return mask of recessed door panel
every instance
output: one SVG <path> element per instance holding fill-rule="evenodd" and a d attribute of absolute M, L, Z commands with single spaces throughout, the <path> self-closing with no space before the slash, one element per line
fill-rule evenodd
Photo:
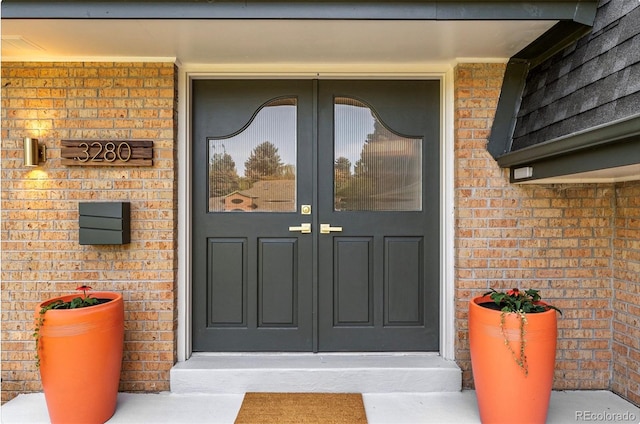
<path fill-rule="evenodd" d="M 207 249 L 207 257 L 209 265 L 207 277 L 208 323 L 208 327 L 228 327 L 233 326 L 246 327 L 247 295 L 246 239 L 217 239 L 213 238 L 208 240 Z"/>
<path fill-rule="evenodd" d="M 333 289 L 334 299 L 333 306 L 335 326 L 373 326 L 373 299 L 372 295 L 373 291 L 371 266 L 372 262 L 372 239 L 365 237 L 355 238 L 338 237 L 334 238 L 334 266 Z"/>
<path fill-rule="evenodd" d="M 295 328 L 297 324 L 298 310 L 298 265 L 297 242 L 296 238 L 274 239 L 260 239 L 259 252 L 259 272 L 258 279 L 259 301 L 259 327 L 284 327 Z"/>
<path fill-rule="evenodd" d="M 419 326 L 424 325 L 424 282 L 422 237 L 385 237 L 385 262 L 384 293 L 385 297 L 384 326 Z"/>

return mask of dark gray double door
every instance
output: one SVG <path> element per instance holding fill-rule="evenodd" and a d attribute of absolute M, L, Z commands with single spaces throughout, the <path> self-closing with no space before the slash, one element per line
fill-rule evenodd
<path fill-rule="evenodd" d="M 234 80 L 195 80 L 192 85 L 192 178 L 193 244 L 192 317 L 193 351 L 437 351 L 439 346 L 439 183 L 440 81 Z"/>

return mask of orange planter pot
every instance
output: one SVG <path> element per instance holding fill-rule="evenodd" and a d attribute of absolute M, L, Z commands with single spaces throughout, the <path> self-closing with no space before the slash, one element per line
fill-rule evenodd
<path fill-rule="evenodd" d="M 469 306 L 469 336 L 473 375 L 481 421 L 485 424 L 510 424 L 516 422 L 524 424 L 545 424 L 553 382 L 557 334 L 557 319 L 555 310 L 526 314 L 525 337 L 525 353 L 528 365 L 528 374 L 517 364 L 512 353 L 505 344 L 505 336 L 501 328 L 501 312 L 480 306 L 479 303 L 492 302 L 490 296 L 473 298 Z M 504 329 L 513 352 L 519 357 L 520 353 L 520 317 L 514 313 L 508 313 L 505 317 Z"/>
<path fill-rule="evenodd" d="M 90 297 L 112 300 L 95 306 L 76 309 L 47 311 L 44 316 L 44 323 L 40 326 L 38 344 L 38 353 L 40 360 L 40 372 L 51 423 L 65 424 L 78 423 L 86 424 L 104 423 L 113 416 L 116 406 L 121 367 L 124 338 L 124 306 L 121 293 L 92 292 Z M 41 308 L 55 300 L 69 301 L 79 295 L 69 295 L 48 300 L 39 304 L 36 309 L 35 316 L 39 321 Z"/>

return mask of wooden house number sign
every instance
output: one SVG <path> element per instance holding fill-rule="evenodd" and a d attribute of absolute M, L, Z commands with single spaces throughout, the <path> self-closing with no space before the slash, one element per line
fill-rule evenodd
<path fill-rule="evenodd" d="M 153 141 L 145 140 L 61 140 L 61 151 L 62 165 L 107 166 L 153 166 Z"/>

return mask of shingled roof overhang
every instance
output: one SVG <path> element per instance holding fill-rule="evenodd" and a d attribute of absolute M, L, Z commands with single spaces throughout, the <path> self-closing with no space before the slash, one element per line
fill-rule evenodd
<path fill-rule="evenodd" d="M 640 9 L 636 9 L 631 13 L 621 13 L 626 22 L 610 24 L 611 16 L 607 22 L 596 21 L 594 31 L 586 24 L 561 22 L 549 32 L 512 57 L 508 64 L 498 107 L 488 146 L 489 151 L 501 167 L 509 167 L 511 182 L 535 183 L 614 182 L 640 180 L 640 109 L 637 102 L 637 79 L 637 63 L 638 29 L 632 30 L 637 21 Z M 568 56 L 575 53 L 577 57 L 587 56 L 591 66 L 577 75 L 570 76 L 568 71 L 577 69 Z M 520 104 L 525 96 L 538 96 L 538 109 Z M 540 91 L 541 84 L 550 84 L 559 85 L 551 90 L 556 97 Z M 609 117 L 597 107 L 609 106 L 606 112 L 616 109 L 616 100 L 621 117 L 612 112 Z M 625 50 L 614 51 L 618 46 L 615 42 L 625 43 Z M 566 113 L 572 113 L 573 122 L 563 120 Z M 558 69 L 566 87 L 560 87 Z M 606 53 L 615 58 L 599 61 Z M 616 72 L 624 74 L 624 78 L 615 78 Z M 604 81 L 606 76 L 608 85 L 592 83 Z M 590 79 L 588 70 L 597 75 Z M 595 47 L 590 48 L 589 44 L 593 39 Z M 550 36 L 554 30 L 558 32 L 555 37 Z M 563 101 L 563 107 L 553 107 Z M 579 89 L 584 95 L 575 96 Z M 607 37 L 607 31 L 611 31 L 612 37 Z M 545 70 L 555 66 L 555 71 Z M 530 72 L 535 78 L 528 79 Z"/>
<path fill-rule="evenodd" d="M 612 122 L 511 152 L 501 156 L 497 160 L 500 166 L 511 168 L 510 177 L 512 182 L 560 183 L 595 182 L 620 182 L 640 179 L 640 114 L 631 117 Z"/>

